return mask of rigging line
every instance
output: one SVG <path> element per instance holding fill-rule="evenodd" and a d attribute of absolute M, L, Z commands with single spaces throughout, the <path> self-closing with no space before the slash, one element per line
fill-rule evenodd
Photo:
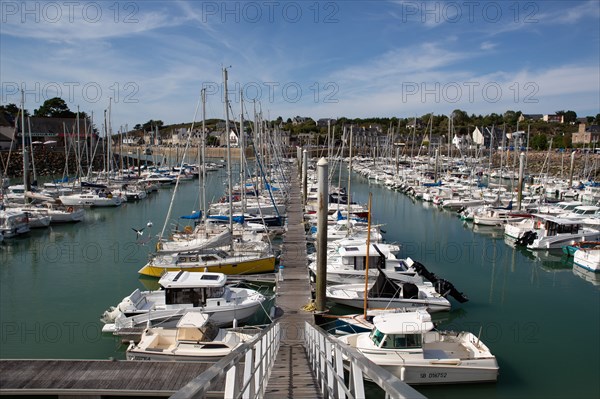
<path fill-rule="evenodd" d="M 167 213 L 163 227 L 159 235 L 158 240 L 160 241 L 164 235 L 167 227 L 168 222 L 171 216 L 175 198 L 180 181 L 181 171 L 185 162 L 185 158 L 189 147 L 190 146 L 191 138 L 201 101 L 201 97 L 197 103 L 193 118 L 192 124 L 190 128 L 186 143 L 186 146 L 183 153 L 182 158 L 177 177 L 176 182 Z"/>

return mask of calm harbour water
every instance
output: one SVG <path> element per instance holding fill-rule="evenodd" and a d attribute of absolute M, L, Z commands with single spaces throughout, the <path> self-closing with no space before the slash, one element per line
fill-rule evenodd
<path fill-rule="evenodd" d="M 373 194 L 373 223 L 384 223 L 386 241 L 402 244 L 401 254 L 420 261 L 439 276 L 450 281 L 471 300 L 464 304 L 453 302 L 453 310 L 442 318 L 441 329 L 468 330 L 479 335 L 498 358 L 500 369 L 498 384 L 428 387 L 418 387 L 419 391 L 431 398 L 600 398 L 600 339 L 600 276 L 583 277 L 560 254 L 532 253 L 507 246 L 500 230 L 485 229 L 475 232 L 472 226 L 465 225 L 452 213 L 429 209 L 403 195 L 369 183 L 365 178 L 354 176 L 351 189 L 356 201 L 366 204 L 369 191 Z M 136 234 L 130 228 L 140 228 L 152 221 L 153 227 L 144 231 L 144 236 L 158 234 L 163 224 L 173 190 L 162 190 L 143 202 L 126 204 L 119 209 L 96 209 L 88 211 L 85 222 L 75 225 L 53 227 L 48 231 L 33 231 L 29 237 L 8 241 L 0 245 L 0 358 L 78 358 L 89 359 L 124 358 L 124 348 L 118 339 L 101 333 L 100 315 L 109 305 L 115 305 L 135 288 L 153 287 L 157 281 L 139 278 L 137 271 L 144 263 L 151 248 L 136 244 Z M 198 208 L 198 181 L 181 185 L 175 204 L 173 220 Z M 225 174 L 223 169 L 208 175 L 209 202 L 222 194 Z"/>

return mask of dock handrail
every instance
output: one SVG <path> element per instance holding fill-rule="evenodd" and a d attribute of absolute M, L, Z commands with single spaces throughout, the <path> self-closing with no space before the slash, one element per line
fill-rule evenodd
<path fill-rule="evenodd" d="M 357 350 L 344 345 L 318 327 L 314 326 L 307 322 L 305 326 L 305 345 L 313 371 L 320 382 L 324 397 L 335 398 L 365 398 L 365 392 L 363 378 L 367 377 L 384 390 L 386 398 L 426 399 L 423 395 L 385 369 L 375 364 Z M 349 376 L 347 382 L 344 376 L 344 363 L 349 363 Z"/>
<path fill-rule="evenodd" d="M 259 333 L 254 339 L 240 346 L 191 381 L 170 397 L 174 399 L 205 398 L 208 391 L 215 382 L 225 376 L 224 397 L 229 399 L 238 398 L 256 398 L 263 397 L 266 387 L 280 344 L 280 326 L 278 322 L 272 324 Z M 237 367 L 243 367 L 241 382 Z"/>

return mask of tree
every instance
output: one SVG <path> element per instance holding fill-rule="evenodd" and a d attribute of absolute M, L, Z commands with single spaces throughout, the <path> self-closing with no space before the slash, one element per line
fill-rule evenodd
<path fill-rule="evenodd" d="M 162 120 L 149 120 L 149 121 L 143 124 L 142 126 L 143 130 L 148 131 L 154 130 L 157 126 L 160 129 L 164 124 Z"/>
<path fill-rule="evenodd" d="M 503 121 L 509 125 L 516 125 L 519 117 L 522 113 L 519 111 L 508 110 L 504 113 L 503 117 Z"/>
<path fill-rule="evenodd" d="M 530 143 L 531 148 L 537 150 L 543 150 L 547 149 L 548 145 L 548 143 L 547 138 L 545 134 L 537 134 L 531 138 Z"/>
<path fill-rule="evenodd" d="M 459 109 L 457 109 L 452 112 L 451 116 L 453 117 L 453 122 L 454 126 L 460 126 L 467 125 L 470 121 L 470 119 L 467 112 Z"/>
<path fill-rule="evenodd" d="M 595 118 L 595 123 L 600 124 L 600 113 L 598 113 Z"/>
<path fill-rule="evenodd" d="M 0 106 L 0 112 L 5 112 L 15 117 L 20 114 L 19 113 L 20 109 L 17 105 L 13 103 L 8 103 L 10 104 Z M 27 117 L 31 114 L 25 109 L 25 117 Z"/>
<path fill-rule="evenodd" d="M 555 136 L 553 140 L 553 145 L 552 143 L 553 148 L 567 148 L 571 147 L 571 136 L 572 135 L 563 133 Z"/>
<path fill-rule="evenodd" d="M 557 110 L 556 115 L 562 115 L 564 120 L 563 119 L 563 123 L 575 123 L 577 120 L 577 115 L 575 111 L 569 110 L 567 111 L 558 111 Z"/>
<path fill-rule="evenodd" d="M 42 117 L 61 118 L 75 118 L 76 114 L 70 110 L 64 100 L 58 97 L 54 97 L 45 101 L 38 109 L 34 110 L 34 116 Z"/>

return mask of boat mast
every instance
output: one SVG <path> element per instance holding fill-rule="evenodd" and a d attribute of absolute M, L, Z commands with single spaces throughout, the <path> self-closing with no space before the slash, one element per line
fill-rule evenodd
<path fill-rule="evenodd" d="M 24 198 L 26 203 L 27 201 L 26 193 L 31 190 L 31 186 L 29 178 L 29 156 L 27 149 L 25 145 L 25 121 L 24 114 L 25 110 L 24 105 L 25 100 L 24 94 L 24 90 L 21 90 L 21 128 L 22 144 L 23 166 L 23 174 L 24 194 Z"/>
<path fill-rule="evenodd" d="M 37 174 L 35 164 L 35 158 L 34 153 L 32 136 L 31 129 L 31 124 L 30 117 L 28 117 L 28 126 L 29 138 L 31 150 L 31 163 L 33 175 L 33 179 L 32 183 L 37 184 Z"/>
<path fill-rule="evenodd" d="M 231 233 L 233 234 L 233 216 L 232 193 L 232 182 L 231 159 L 230 127 L 229 122 L 229 111 L 227 81 L 227 69 L 223 67 L 224 95 L 225 121 L 225 130 L 227 149 L 227 166 L 228 188 L 229 217 L 229 228 Z M 230 248 L 233 249 L 233 241 L 231 241 Z"/>
<path fill-rule="evenodd" d="M 353 129 L 353 125 L 351 125 L 350 128 L 349 151 L 349 161 L 348 172 L 348 176 L 347 207 L 347 235 L 349 235 L 350 229 L 350 225 L 351 203 L 351 185 L 352 163 L 352 151 Z"/>
<path fill-rule="evenodd" d="M 243 91 L 241 88 L 240 93 L 240 126 L 238 148 L 239 146 L 240 168 L 240 196 L 242 207 L 242 215 L 244 215 L 246 211 L 246 203 L 245 192 L 246 190 L 244 168 L 245 158 L 244 125 L 244 121 L 243 114 L 244 110 L 243 105 Z"/>
<path fill-rule="evenodd" d="M 206 88 L 201 89 L 202 107 L 202 132 L 201 141 L 202 139 L 201 148 L 201 155 L 202 177 L 202 209 L 203 211 L 202 220 L 206 220 L 206 214 L 207 210 L 206 205 L 206 173 L 205 156 L 206 134 L 206 128 L 205 124 L 206 114 Z"/>

